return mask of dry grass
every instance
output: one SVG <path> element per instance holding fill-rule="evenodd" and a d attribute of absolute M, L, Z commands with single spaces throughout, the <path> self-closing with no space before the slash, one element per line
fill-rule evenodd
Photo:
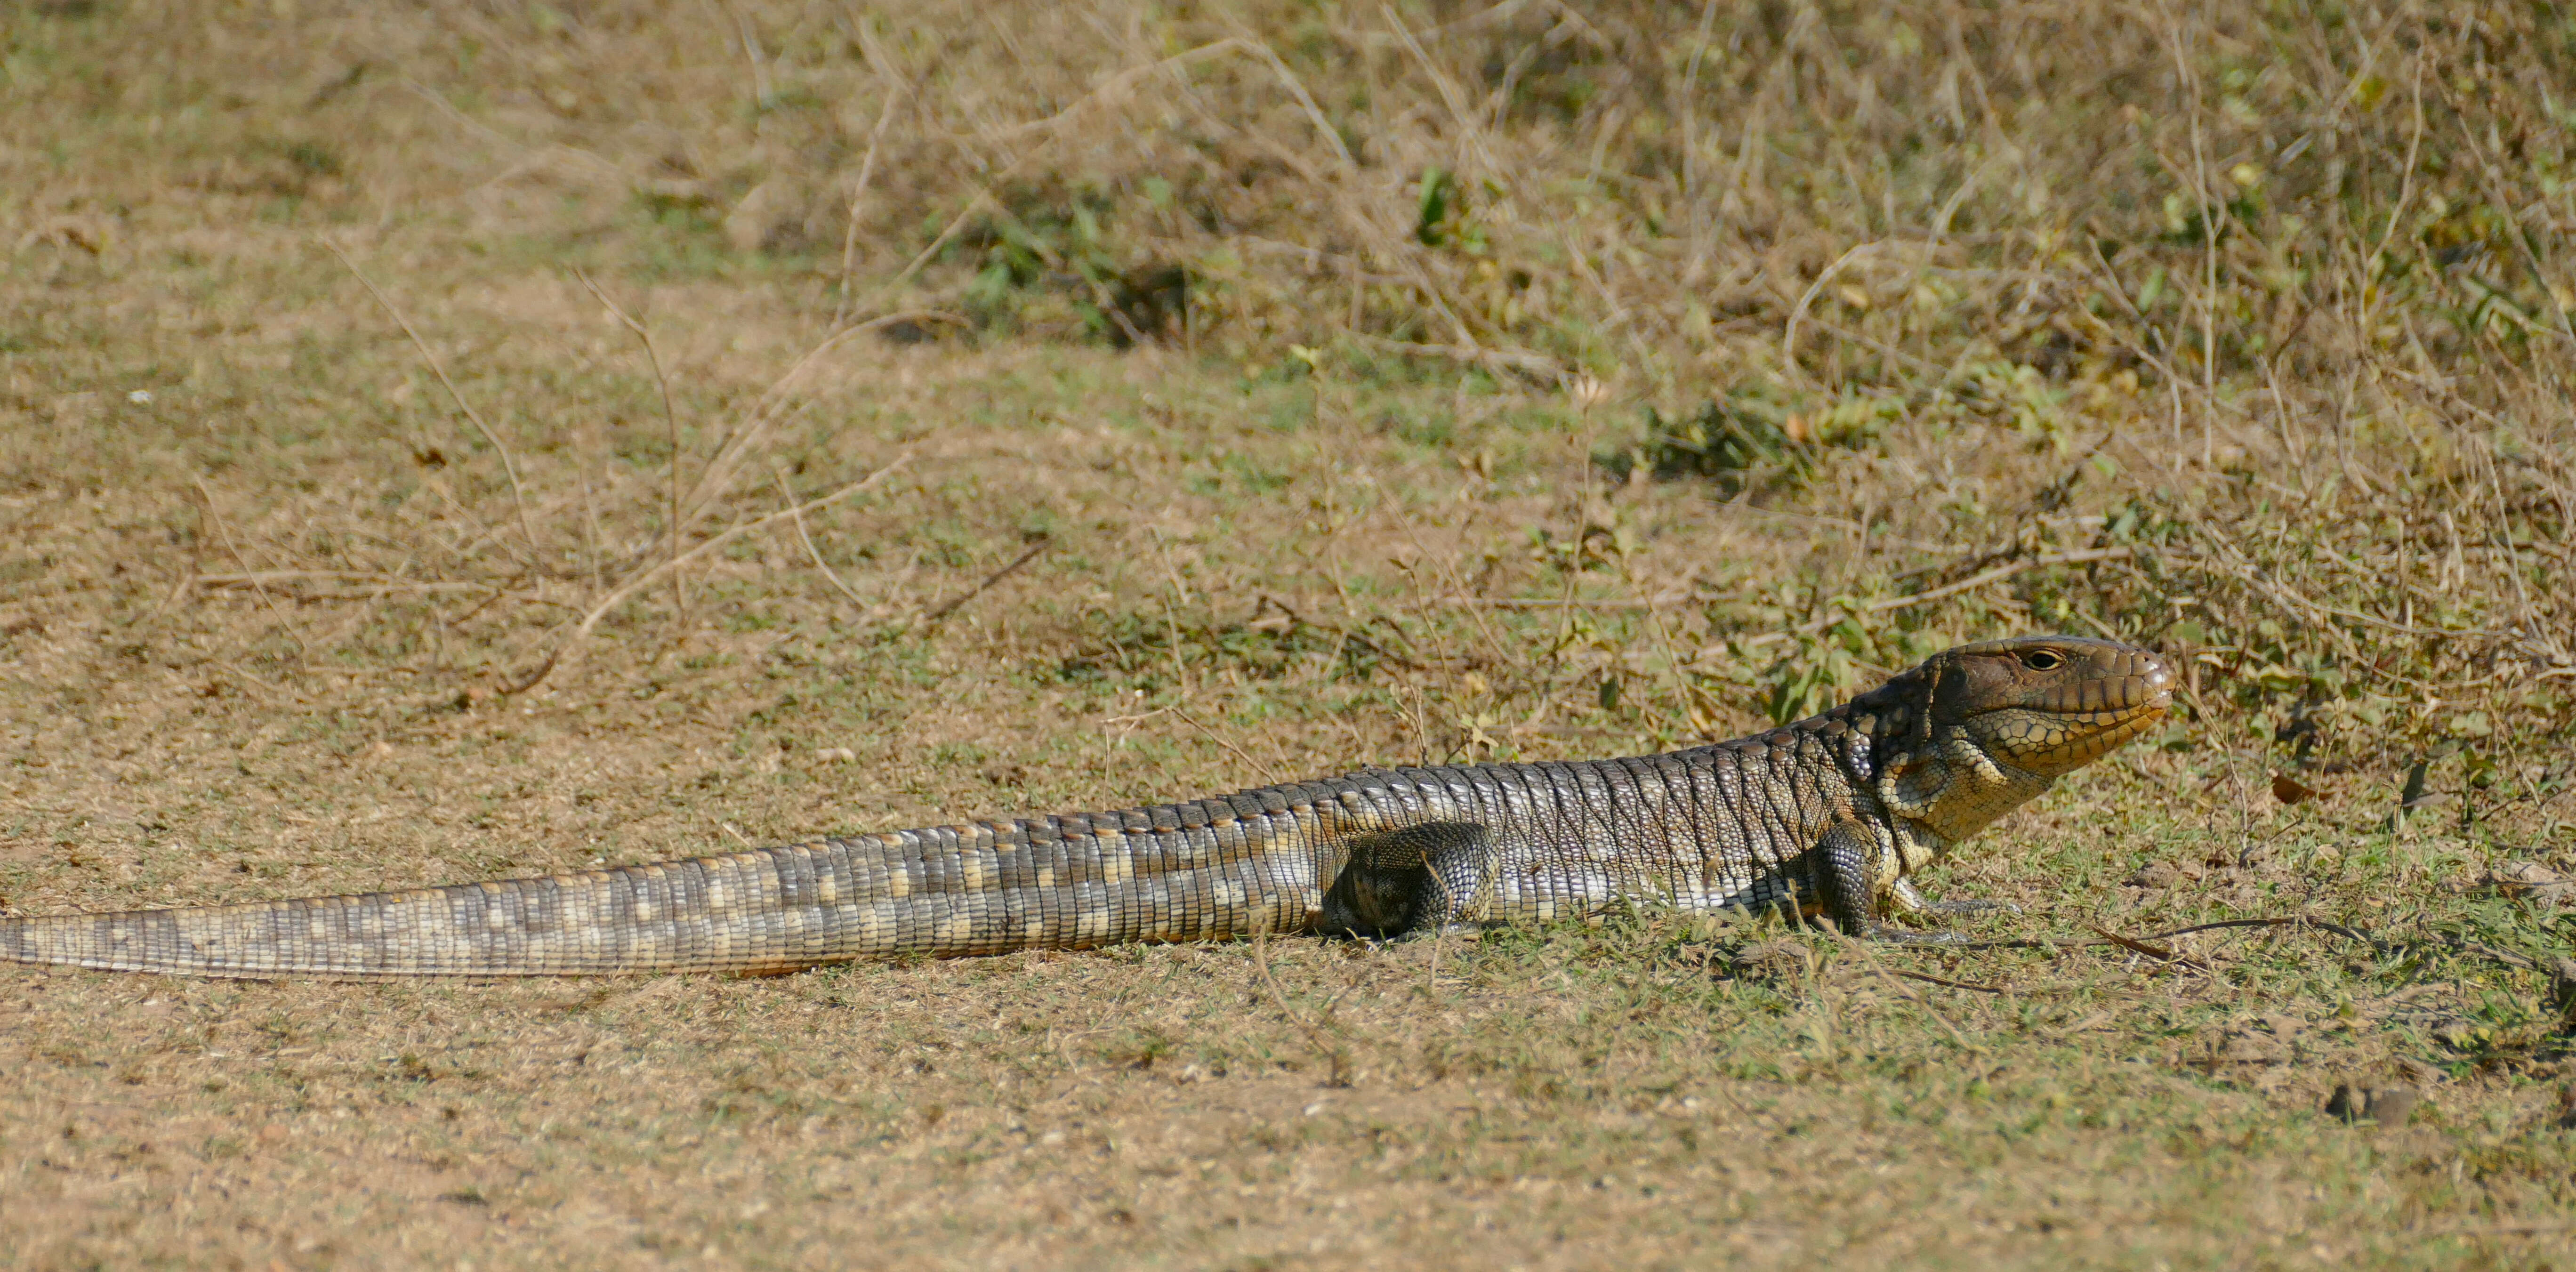
<path fill-rule="evenodd" d="M 2463 5 L 2151 11 L 2100 6 L 1320 8 L 323 5 L 26 5 L 0 18 L 0 905 L 27 912 L 264 897 L 645 859 L 826 831 L 1172 796 L 1388 761 L 1631 753 L 1785 719 L 1950 640 L 2032 628 L 2112 633 L 2175 651 L 2194 672 L 2184 719 L 2026 813 L 1937 882 L 2028 907 L 1978 931 L 2060 945 L 1944 954 L 1803 945 L 1655 916 L 1467 942 L 1155 950 L 838 970 L 782 980 L 362 987 L 0 975 L 0 1258 L 29 1266 L 1003 1263 L 1267 1266 L 1348 1257 L 1522 1264 L 2563 1265 L 2570 1256 L 2568 896 L 2528 871 L 2576 872 L 2576 586 L 2566 29 L 2553 13 Z M 2423 1087 L 2415 1126 L 2355 1131 L 2318 1112 L 2339 1080 Z"/>

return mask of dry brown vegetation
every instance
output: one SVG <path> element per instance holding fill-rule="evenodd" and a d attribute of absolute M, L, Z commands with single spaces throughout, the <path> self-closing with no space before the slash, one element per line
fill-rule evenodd
<path fill-rule="evenodd" d="M 170 4 L 46 0 L 0 13 L 0 896 L 16 912 L 237 900 L 634 861 L 830 831 L 1169 797 L 1384 762 L 1662 749 L 1794 717 L 1951 640 L 2032 629 L 2114 634 L 2172 651 L 2193 673 L 2175 725 L 2030 809 L 1934 882 L 2026 906 L 1976 929 L 2051 949 L 1870 950 L 1645 915 L 1468 941 L 1183 948 L 611 984 L 342 986 L 0 973 L 0 1260 L 32 1266 L 1159 1264 L 1255 1267 L 1354 1258 L 1542 1266 L 1701 1264 L 2566 1266 L 2576 1217 L 2569 1081 L 2576 666 L 2576 272 L 2576 20 L 2546 5 L 1451 5 Z M 2338 1081 L 2421 1089 L 2411 1126 L 2348 1128 L 2321 1112 Z"/>

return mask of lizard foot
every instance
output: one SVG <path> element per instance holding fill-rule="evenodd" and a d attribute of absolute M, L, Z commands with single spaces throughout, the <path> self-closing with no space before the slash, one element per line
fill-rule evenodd
<path fill-rule="evenodd" d="M 1863 930 L 1865 939 L 1893 944 L 1913 946 L 1945 946 L 1965 943 L 1967 938 L 1958 933 L 1945 931 L 1917 931 L 1884 923 L 1876 923 Z"/>
<path fill-rule="evenodd" d="M 1980 899 L 1966 899 L 1935 901 L 1925 898 L 1910 879 L 1899 878 L 1893 886 L 1892 906 L 1897 910 L 1921 914 L 1935 914 L 1957 916 L 2002 912 L 2020 914 L 2023 908 L 2011 902 Z"/>
<path fill-rule="evenodd" d="M 2016 903 L 1987 899 L 1956 899 L 1924 902 L 1924 910 L 1934 914 L 1960 916 L 1999 913 L 2022 914 L 2024 909 Z"/>

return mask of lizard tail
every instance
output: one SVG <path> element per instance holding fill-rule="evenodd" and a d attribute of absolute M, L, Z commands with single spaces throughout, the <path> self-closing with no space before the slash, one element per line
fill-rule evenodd
<path fill-rule="evenodd" d="M 0 918 L 0 962 L 237 978 L 304 975 L 359 980 L 438 976 L 588 976 L 646 972 L 783 970 L 890 954 L 967 955 L 1136 941 L 1201 939 L 1306 928 L 1316 902 L 1313 865 L 1297 852 L 1297 817 L 1213 801 L 1173 808 L 902 831 L 605 870 L 420 889 L 206 907 Z"/>
<path fill-rule="evenodd" d="M 823 845 L 808 845 L 601 871 L 420 889 L 218 906 L 0 919 L 0 961 L 222 977 L 313 975 L 352 979 L 428 976 L 596 975 L 655 970 L 746 970 L 799 966 L 858 956 L 882 907 L 834 905 L 847 883 L 811 868 Z"/>

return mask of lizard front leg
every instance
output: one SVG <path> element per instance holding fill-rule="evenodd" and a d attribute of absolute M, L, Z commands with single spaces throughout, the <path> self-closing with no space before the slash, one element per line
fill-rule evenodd
<path fill-rule="evenodd" d="M 1839 932 L 1849 936 L 1877 935 L 1884 926 L 1877 917 L 1875 857 L 1879 854 L 1876 838 L 1857 821 L 1846 820 L 1830 825 L 1812 850 L 1810 879 L 1822 916 L 1832 921 Z"/>
<path fill-rule="evenodd" d="M 1858 821 L 1841 821 L 1830 827 L 1815 845 L 1812 877 L 1825 917 L 1832 919 L 1838 930 L 1847 935 L 1904 944 L 1951 944 L 1963 939 L 1953 933 L 1916 933 L 1883 921 L 1879 916 L 1876 884 L 1877 838 Z M 1920 912 L 1931 908 L 1907 880 L 1900 877 L 1889 888 L 1892 910 Z"/>

